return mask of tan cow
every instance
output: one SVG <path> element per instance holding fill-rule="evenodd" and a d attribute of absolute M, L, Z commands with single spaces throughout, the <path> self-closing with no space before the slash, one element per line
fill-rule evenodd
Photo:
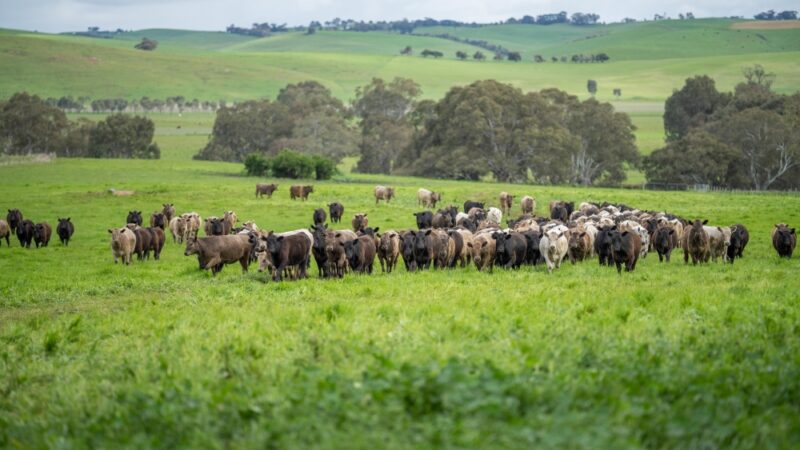
<path fill-rule="evenodd" d="M 395 195 L 395 191 L 393 187 L 379 186 L 374 187 L 374 194 L 376 201 L 376 206 L 380 200 L 385 200 L 388 204 Z"/>
<path fill-rule="evenodd" d="M 112 236 L 111 244 L 112 254 L 113 254 L 115 265 L 120 258 L 125 265 L 130 265 L 132 255 L 135 249 L 136 243 L 136 237 L 133 231 L 126 227 L 110 229 L 107 230 Z"/>

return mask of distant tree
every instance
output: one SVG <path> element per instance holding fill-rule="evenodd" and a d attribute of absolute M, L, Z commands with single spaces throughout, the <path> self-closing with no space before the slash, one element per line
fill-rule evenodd
<path fill-rule="evenodd" d="M 534 24 L 537 22 L 536 21 L 535 17 L 528 15 L 524 15 L 520 20 L 519 22 L 522 24 Z"/>
<path fill-rule="evenodd" d="M 614 88 L 613 91 L 613 95 L 616 97 L 621 97 L 622 93 L 621 89 L 619 88 Z"/>
<path fill-rule="evenodd" d="M 0 112 L 0 146 L 3 154 L 26 155 L 34 153 L 57 153 L 62 146 L 64 137 L 68 129 L 69 123 L 63 111 L 54 106 L 49 106 L 38 96 L 23 92 L 14 94 L 9 100 L 3 103 Z"/>
<path fill-rule="evenodd" d="M 610 59 L 608 55 L 605 53 L 599 53 L 595 55 L 595 60 L 602 63 L 609 60 Z"/>
<path fill-rule="evenodd" d="M 537 63 L 542 63 L 545 61 L 542 55 L 537 54 L 535 55 L 534 56 L 534 61 Z"/>
<path fill-rule="evenodd" d="M 502 53 L 495 53 L 493 59 L 493 60 L 497 61 L 501 61 L 504 59 L 505 59 Z"/>
<path fill-rule="evenodd" d="M 480 61 L 486 60 L 485 59 L 485 55 L 480 51 L 476 51 L 473 56 L 473 59 Z"/>
<path fill-rule="evenodd" d="M 627 17 L 623 19 L 624 24 L 625 23 L 633 23 L 637 22 L 637 20 L 633 18 L 632 18 Z"/>
<path fill-rule="evenodd" d="M 778 20 L 797 20 L 798 16 L 798 12 L 793 10 L 786 10 L 788 11 L 783 11 L 777 14 L 775 17 Z"/>
<path fill-rule="evenodd" d="M 437 59 L 443 57 L 443 53 L 439 51 L 435 51 L 427 49 L 426 49 L 421 52 L 421 56 L 426 57 L 431 56 Z"/>
<path fill-rule="evenodd" d="M 729 103 L 731 96 L 718 92 L 715 86 L 715 81 L 709 77 L 704 75 L 689 78 L 685 81 L 685 85 L 679 90 L 674 92 L 665 102 L 664 119 L 664 127 L 667 140 L 676 140 L 686 135 L 690 129 L 698 127 L 706 123 L 711 116 Z"/>
<path fill-rule="evenodd" d="M 551 59 L 552 62 L 555 63 L 559 61 L 559 58 L 555 56 L 552 56 Z"/>
<path fill-rule="evenodd" d="M 401 55 L 410 55 L 414 52 L 413 51 L 411 46 L 407 46 L 402 50 L 400 51 Z"/>
<path fill-rule="evenodd" d="M 461 51 L 457 51 L 456 53 L 456 57 L 460 60 L 466 60 L 468 56 L 465 52 Z"/>
<path fill-rule="evenodd" d="M 671 183 L 705 184 L 715 186 L 731 186 L 736 184 L 738 180 L 738 167 L 740 163 L 740 156 L 736 150 L 719 141 L 714 135 L 702 130 L 692 130 L 684 138 L 670 142 L 663 148 L 655 150 L 648 156 L 644 158 L 643 167 L 647 180 L 652 182 Z"/>
<path fill-rule="evenodd" d="M 312 35 L 316 33 L 317 29 L 313 27 L 309 26 L 305 34 L 308 35 Z"/>
<path fill-rule="evenodd" d="M 152 51 L 156 49 L 158 45 L 158 41 L 144 37 L 141 42 L 133 46 L 137 49 L 148 51 Z"/>
<path fill-rule="evenodd" d="M 754 84 L 765 88 L 769 90 L 774 81 L 775 77 L 775 73 L 767 73 L 765 69 L 759 64 L 756 64 L 751 67 L 747 67 L 743 69 L 743 74 L 748 84 Z"/>
<path fill-rule="evenodd" d="M 507 58 L 509 61 L 513 61 L 517 62 L 522 60 L 521 54 L 518 52 L 510 52 L 507 54 Z"/>
<path fill-rule="evenodd" d="M 593 96 L 596 94 L 597 90 L 597 82 L 591 79 L 587 81 L 587 89 L 589 93 Z"/>
<path fill-rule="evenodd" d="M 600 17 L 599 15 L 592 13 L 588 13 L 586 14 L 578 12 L 571 15 L 570 22 L 575 25 L 591 25 L 596 24 Z"/>
<path fill-rule="evenodd" d="M 160 150 L 157 144 L 153 142 L 155 127 L 153 121 L 145 117 L 114 114 L 101 121 L 91 130 L 89 138 L 89 152 L 88 156 L 98 158 L 127 158 L 160 159 Z"/>
<path fill-rule="evenodd" d="M 758 20 L 774 20 L 775 18 L 775 11 L 773 10 L 767 10 L 769 11 L 762 12 L 755 15 L 754 18 Z"/>

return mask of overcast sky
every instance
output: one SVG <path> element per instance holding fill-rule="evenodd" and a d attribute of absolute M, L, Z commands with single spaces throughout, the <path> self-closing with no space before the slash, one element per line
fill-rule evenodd
<path fill-rule="evenodd" d="M 692 11 L 697 17 L 750 16 L 757 12 L 770 9 L 781 10 L 798 9 L 797 1 L 694 0 L 616 0 L 596 1 L 586 0 L 564 1 L 540 0 L 295 0 L 287 1 L 257 0 L 0 0 L 0 27 L 51 32 L 83 30 L 90 26 L 98 26 L 104 29 L 174 28 L 200 30 L 223 30 L 228 24 L 249 25 L 254 22 L 287 23 L 291 25 L 303 25 L 312 20 L 325 21 L 336 17 L 369 20 L 414 19 L 427 17 L 480 22 L 493 22 L 515 17 L 561 11 L 574 12 L 593 12 L 601 15 L 601 21 L 617 21 L 625 17 L 652 18 L 655 13 L 664 14 L 674 17 L 680 12 Z"/>

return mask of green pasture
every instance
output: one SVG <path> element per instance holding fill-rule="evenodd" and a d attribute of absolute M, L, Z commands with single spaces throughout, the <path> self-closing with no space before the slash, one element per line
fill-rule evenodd
<path fill-rule="evenodd" d="M 800 197 L 789 195 L 702 194 L 464 182 L 343 174 L 328 182 L 315 182 L 309 202 L 289 201 L 288 186 L 299 181 L 275 180 L 280 186 L 273 199 L 255 199 L 254 183 L 268 180 L 243 177 L 241 164 L 188 161 L 199 134 L 176 134 L 174 127 L 209 124 L 202 115 L 154 115 L 163 161 L 61 159 L 49 164 L 20 164 L 0 167 L 5 208 L 18 207 L 35 222 L 71 216 L 77 231 L 69 247 L 61 247 L 56 237 L 43 250 L 0 247 L 0 447 L 45 448 L 127 447 L 166 448 L 268 447 L 273 448 L 793 448 L 800 444 L 800 326 L 799 261 L 779 260 L 770 246 L 769 231 L 774 222 L 800 223 Z M 159 261 L 134 262 L 130 267 L 113 264 L 107 228 L 121 226 L 129 209 L 151 212 L 170 201 L 181 212 L 195 210 L 204 217 L 231 209 L 265 229 L 290 230 L 309 226 L 313 209 L 335 200 L 345 204 L 344 228 L 354 212 L 367 212 L 371 226 L 399 230 L 413 226 L 416 190 L 422 186 L 443 192 L 445 204 L 473 199 L 495 204 L 499 191 L 535 195 L 541 215 L 551 199 L 610 201 L 708 219 L 714 224 L 746 223 L 752 236 L 744 258 L 733 265 L 718 263 L 696 267 L 683 265 L 680 250 L 669 265 L 649 254 L 630 275 L 599 267 L 594 259 L 549 274 L 541 267 L 481 274 L 472 267 L 421 273 L 398 272 L 346 278 L 275 283 L 253 268 L 245 275 L 233 264 L 214 279 L 170 239 Z M 397 200 L 375 206 L 371 189 L 378 183 L 396 186 Z M 113 197 L 108 188 L 135 190 L 133 197 Z"/>

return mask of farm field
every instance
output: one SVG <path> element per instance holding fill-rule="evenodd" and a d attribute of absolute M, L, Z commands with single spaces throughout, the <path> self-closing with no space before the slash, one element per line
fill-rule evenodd
<path fill-rule="evenodd" d="M 343 174 L 328 182 L 317 182 L 308 202 L 291 202 L 288 197 L 289 180 L 277 180 L 280 189 L 271 200 L 253 198 L 255 178 L 243 177 L 240 164 L 191 161 L 192 129 L 208 126 L 205 116 L 156 116 L 163 161 L 59 160 L 52 163 L 0 167 L 4 203 L 36 221 L 69 216 L 77 227 L 72 244 L 63 248 L 55 239 L 43 250 L 0 247 L 0 447 L 193 447 L 416 448 L 447 447 L 515 448 L 526 447 L 617 448 L 792 448 L 800 444 L 800 328 L 799 261 L 778 260 L 768 240 L 774 222 L 800 223 L 800 197 L 774 194 L 750 195 L 683 193 L 509 185 Z M 312 210 L 335 200 L 344 203 L 346 220 L 356 212 L 368 212 L 371 226 L 394 230 L 412 227 L 416 188 L 423 186 L 443 192 L 445 205 L 471 199 L 495 203 L 499 191 L 535 195 L 541 215 L 551 199 L 610 201 L 707 219 L 714 224 L 746 223 L 752 236 L 744 258 L 731 265 L 685 266 L 678 251 L 669 265 L 650 254 L 633 273 L 620 275 L 591 261 L 565 266 L 550 275 L 541 267 L 481 274 L 472 267 L 437 272 L 380 274 L 332 279 L 274 283 L 253 268 L 243 275 L 237 265 L 227 266 L 216 279 L 198 269 L 195 257 L 183 257 L 183 246 L 168 242 L 160 261 L 135 262 L 129 267 L 113 264 L 107 228 L 121 226 L 129 209 L 150 213 L 166 201 L 206 216 L 229 209 L 267 229 L 286 230 L 310 226 Z M 379 183 L 397 186 L 397 200 L 375 206 L 371 187 Z M 133 197 L 114 197 L 105 192 L 110 188 L 136 190 Z"/>

